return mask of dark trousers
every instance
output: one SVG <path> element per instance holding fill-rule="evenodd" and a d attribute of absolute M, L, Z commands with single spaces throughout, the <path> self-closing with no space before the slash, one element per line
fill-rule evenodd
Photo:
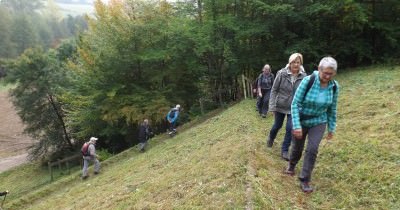
<path fill-rule="evenodd" d="M 326 123 L 309 128 L 302 128 L 303 135 L 302 139 L 296 139 L 293 136 L 292 143 L 292 148 L 289 160 L 289 165 L 295 166 L 301 158 L 305 143 L 306 136 L 308 136 L 308 140 L 305 153 L 303 165 L 299 178 L 302 181 L 308 182 L 311 181 L 311 175 L 314 168 L 318 152 L 319 146 L 324 134 L 326 127 Z"/>
<path fill-rule="evenodd" d="M 267 114 L 269 105 L 269 102 L 271 89 L 261 89 L 262 97 L 259 98 L 258 105 L 258 110 L 260 114 Z"/>
<path fill-rule="evenodd" d="M 169 123 L 169 130 L 172 131 L 176 129 L 176 120 L 175 122 Z"/>
<path fill-rule="evenodd" d="M 256 103 L 256 109 L 259 113 L 260 111 L 260 109 L 261 97 L 260 98 L 257 94 Z"/>
<path fill-rule="evenodd" d="M 283 124 L 285 117 L 286 116 L 287 116 L 286 127 L 286 131 L 282 145 L 282 152 L 288 152 L 291 143 L 292 137 L 292 121 L 291 114 L 286 114 L 278 112 L 275 112 L 274 119 L 274 123 L 270 131 L 269 136 L 267 140 L 268 142 L 268 140 L 272 142 L 274 141 L 277 135 Z"/>

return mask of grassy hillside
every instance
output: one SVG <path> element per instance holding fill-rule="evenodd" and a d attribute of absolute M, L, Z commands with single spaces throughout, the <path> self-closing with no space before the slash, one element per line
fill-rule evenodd
<path fill-rule="evenodd" d="M 146 153 L 139 153 L 134 150 L 129 150 L 104 162 L 101 174 L 84 181 L 79 179 L 79 173 L 75 173 L 18 198 L 10 196 L 10 200 L 5 204 L 6 209 L 199 209 L 380 209 L 400 209 L 400 149 L 398 137 L 400 133 L 400 79 L 400 68 L 386 67 L 381 66 L 367 69 L 356 69 L 341 73 L 336 77 L 341 87 L 337 134 L 331 143 L 322 142 L 313 178 L 313 183 L 317 190 L 311 194 L 305 194 L 300 191 L 296 177 L 289 177 L 281 174 L 287 163 L 279 158 L 280 146 L 284 131 L 279 132 L 276 145 L 271 149 L 265 149 L 265 139 L 272 122 L 272 116 L 262 120 L 255 112 L 254 101 L 246 100 L 195 126 L 182 132 L 174 138 L 157 137 L 151 141 L 150 148 Z M 12 188 L 11 179 L 17 170 L 4 176 L 0 174 L 3 186 Z M 20 176 L 20 184 L 27 184 L 32 181 Z M 295 172 L 299 173 L 299 166 Z"/>

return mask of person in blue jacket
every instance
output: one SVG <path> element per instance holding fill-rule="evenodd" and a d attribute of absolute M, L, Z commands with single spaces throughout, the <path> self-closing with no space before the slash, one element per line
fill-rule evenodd
<path fill-rule="evenodd" d="M 180 111 L 180 106 L 178 103 L 176 106 L 169 111 L 166 117 L 169 124 L 169 134 L 176 133 L 176 124 Z"/>
<path fill-rule="evenodd" d="M 312 75 L 304 78 L 296 91 L 291 107 L 293 128 L 292 147 L 288 167 L 284 173 L 294 175 L 296 166 L 301 158 L 303 150 L 305 146 L 306 137 L 308 137 L 308 141 L 306 145 L 304 159 L 301 172 L 299 176 L 300 186 L 304 192 L 312 192 L 313 189 L 309 183 L 311 180 L 311 175 L 314 168 L 318 152 L 319 145 L 323 138 L 326 128 L 328 132 L 325 139 L 330 141 L 333 137 L 336 129 L 337 113 L 337 107 L 339 91 L 339 86 L 333 78 L 337 72 L 337 61 L 331 57 L 325 57 L 319 62 L 318 71 L 314 71 Z"/>

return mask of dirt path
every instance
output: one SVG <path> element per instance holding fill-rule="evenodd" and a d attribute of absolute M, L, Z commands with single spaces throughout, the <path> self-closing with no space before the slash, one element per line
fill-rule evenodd
<path fill-rule="evenodd" d="M 21 155 L 4 158 L 0 159 L 0 173 L 1 173 L 7 170 L 19 165 L 27 162 L 28 161 L 27 158 L 28 154 L 26 153 Z"/>
<path fill-rule="evenodd" d="M 7 92 L 2 90 L 0 93 L 0 172 L 9 168 L 20 164 L 26 162 L 27 148 L 33 144 L 33 140 L 27 136 L 23 134 L 24 127 L 19 117 L 17 116 L 16 111 L 11 103 Z"/>

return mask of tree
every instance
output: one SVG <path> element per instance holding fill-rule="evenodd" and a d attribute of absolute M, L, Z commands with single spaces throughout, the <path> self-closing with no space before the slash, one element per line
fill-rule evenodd
<path fill-rule="evenodd" d="M 39 141 L 31 148 L 30 155 L 35 158 L 47 155 L 51 152 L 61 151 L 66 148 L 72 148 L 72 143 L 66 127 L 65 119 L 65 114 L 63 108 L 62 103 L 59 99 L 63 84 L 67 86 L 66 74 L 60 63 L 57 59 L 54 51 L 46 53 L 41 49 L 34 48 L 28 50 L 15 61 L 8 66 L 9 72 L 8 71 L 7 81 L 17 85 L 11 91 L 12 100 L 17 110 L 18 114 L 26 126 L 25 132 L 33 138 Z"/>
<path fill-rule="evenodd" d="M 1 36 L 0 43 L 0 57 L 7 58 L 12 57 L 14 54 L 13 50 L 13 46 L 11 42 L 11 17 L 6 8 L 0 4 L 0 38 Z"/>

